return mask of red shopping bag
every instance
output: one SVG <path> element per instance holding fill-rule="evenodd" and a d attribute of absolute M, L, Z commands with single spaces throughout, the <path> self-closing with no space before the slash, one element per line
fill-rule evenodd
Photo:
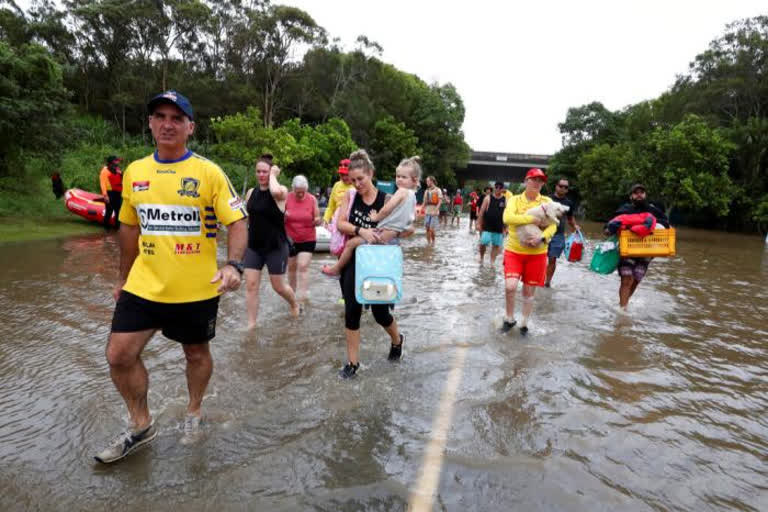
<path fill-rule="evenodd" d="M 584 245 L 584 237 L 580 230 L 577 230 L 576 232 L 570 235 L 566 243 L 566 257 L 569 262 L 578 262 L 582 260 Z"/>

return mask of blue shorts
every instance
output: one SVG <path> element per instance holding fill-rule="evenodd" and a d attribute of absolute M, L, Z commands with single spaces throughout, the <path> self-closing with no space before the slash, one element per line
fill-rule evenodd
<path fill-rule="evenodd" d="M 503 246 L 503 234 L 494 232 L 483 231 L 481 235 L 480 241 L 480 245 L 491 245 L 499 247 Z"/>
<path fill-rule="evenodd" d="M 438 215 L 425 215 L 425 227 L 428 229 L 436 230 L 438 226 L 439 222 L 439 218 Z"/>
<path fill-rule="evenodd" d="M 565 237 L 563 233 L 559 233 L 554 235 L 549 244 L 547 252 L 548 258 L 558 258 L 563 252 L 565 248 Z"/>

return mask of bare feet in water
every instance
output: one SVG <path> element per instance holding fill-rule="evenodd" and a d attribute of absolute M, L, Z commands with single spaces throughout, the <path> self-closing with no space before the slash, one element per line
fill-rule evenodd
<path fill-rule="evenodd" d="M 327 276 L 332 277 L 339 277 L 340 273 L 340 272 L 336 271 L 333 266 L 325 265 L 324 265 L 321 270 L 322 273 Z"/>

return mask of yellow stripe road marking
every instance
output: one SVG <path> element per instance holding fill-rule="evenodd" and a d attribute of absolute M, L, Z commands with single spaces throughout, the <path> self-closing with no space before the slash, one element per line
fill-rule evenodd
<path fill-rule="evenodd" d="M 452 368 L 443 391 L 437 413 L 434 419 L 432 429 L 433 435 L 427 446 L 421 468 L 420 475 L 417 485 L 412 491 L 409 500 L 409 511 L 414 512 L 427 512 L 432 510 L 435 496 L 443 463 L 445 445 L 452 421 L 456 392 L 461 381 L 466 353 L 466 347 L 459 347 L 455 354 Z"/>

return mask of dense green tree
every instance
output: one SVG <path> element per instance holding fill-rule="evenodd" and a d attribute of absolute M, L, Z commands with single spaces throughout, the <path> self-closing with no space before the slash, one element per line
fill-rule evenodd
<path fill-rule="evenodd" d="M 560 128 L 563 135 L 563 148 L 553 157 L 552 168 L 568 176 L 591 177 L 604 170 L 606 162 L 621 163 L 648 183 L 654 194 L 665 201 L 668 209 L 680 210 L 686 217 L 700 223 L 740 229 L 766 228 L 766 199 L 768 195 L 768 16 L 759 16 L 727 25 L 724 35 L 711 42 L 708 48 L 694 59 L 687 72 L 679 77 L 671 88 L 657 99 L 632 105 L 620 111 L 610 112 L 597 102 L 570 110 Z M 592 202 L 592 215 L 606 215 L 596 204 L 608 204 L 596 181 L 585 183 L 576 181 L 583 193 L 589 185 L 589 196 L 597 194 L 602 200 Z"/>
<path fill-rule="evenodd" d="M 347 156 L 358 147 L 352 139 L 349 128 L 344 121 L 338 118 L 331 118 L 327 122 L 314 126 L 303 124 L 296 118 L 283 123 L 280 128 L 291 134 L 298 143 L 299 147 L 293 162 L 288 168 L 289 175 L 303 174 L 307 177 L 311 185 L 323 187 L 331 185 L 336 180 L 339 161 Z"/>
<path fill-rule="evenodd" d="M 555 154 L 550 165 L 552 173 L 556 176 L 566 178 L 572 181 L 574 186 L 573 193 L 579 194 L 584 188 L 582 183 L 577 178 L 580 171 L 578 163 L 581 156 L 597 145 L 602 144 L 614 144 L 619 141 L 623 126 L 623 116 L 619 113 L 614 113 L 610 111 L 599 102 L 594 102 L 578 107 L 573 107 L 568 109 L 564 122 L 558 124 L 563 144 L 563 149 Z"/>
<path fill-rule="evenodd" d="M 577 179 L 582 191 L 583 204 L 589 217 L 600 220 L 606 220 L 626 198 L 628 189 L 632 183 L 640 180 L 650 166 L 646 155 L 629 143 L 621 143 L 616 145 L 602 144 L 597 144 L 578 158 L 577 165 L 580 170 Z"/>
<path fill-rule="evenodd" d="M 590 143 L 606 143 L 610 144 L 618 142 L 620 130 L 620 116 L 604 107 L 601 102 L 594 102 L 578 107 L 569 108 L 564 122 L 559 124 L 558 127 L 562 135 L 563 146 L 580 145 Z"/>
<path fill-rule="evenodd" d="M 65 135 L 57 130 L 62 115 L 68 110 L 68 94 L 63 85 L 61 66 L 56 62 L 45 48 L 36 44 L 27 44 L 14 48 L 4 42 L 0 42 L 0 177 L 12 174 L 18 176 L 23 175 L 24 163 L 23 156 L 26 151 L 43 153 L 55 151 Z"/>
<path fill-rule="evenodd" d="M 419 154 L 417 136 L 401 122 L 397 122 L 391 115 L 378 120 L 375 124 L 370 148 L 376 169 L 377 177 L 384 180 L 390 180 L 394 178 L 394 172 L 401 159 Z"/>
<path fill-rule="evenodd" d="M 668 215 L 676 208 L 692 211 L 707 208 L 719 216 L 724 216 L 728 213 L 733 194 L 733 187 L 728 174 L 729 154 L 733 147 L 717 130 L 712 128 L 700 118 L 694 115 L 688 115 L 683 121 L 668 129 L 664 127 L 656 127 L 647 140 L 647 153 L 650 165 L 641 175 L 641 179 L 657 197 L 663 200 Z"/>
<path fill-rule="evenodd" d="M 30 42 L 32 36 L 31 31 L 22 11 L 16 7 L 14 8 L 0 7 L 0 39 L 12 47 L 17 47 Z"/>
<path fill-rule="evenodd" d="M 361 34 L 350 51 L 343 48 L 304 10 L 260 0 L 130 0 L 32 0 L 25 11 L 8 0 L 0 0 L 0 34 L 12 49 L 34 42 L 44 46 L 61 66 L 64 87 L 72 91 L 72 100 L 82 112 L 98 115 L 119 127 L 123 145 L 153 143 L 147 129 L 146 101 L 162 89 L 175 88 L 189 97 L 195 107 L 197 130 L 192 144 L 221 161 L 227 171 L 243 176 L 263 150 L 273 152 L 287 173 L 302 172 L 319 185 L 332 181 L 338 161 L 357 147 L 370 149 L 383 177 L 389 177 L 399 159 L 420 152 L 427 172 L 438 175 L 446 185 L 454 181 L 453 169 L 467 161 L 469 153 L 461 128 L 465 110 L 459 94 L 451 84 L 429 84 L 382 61 L 382 46 Z"/>
<path fill-rule="evenodd" d="M 275 129 L 264 126 L 259 109 L 255 107 L 248 107 L 245 112 L 222 117 L 213 118 L 210 123 L 218 141 L 211 147 L 212 155 L 223 160 L 253 166 L 262 154 L 269 153 L 273 155 L 276 165 L 287 166 L 293 163 L 299 151 L 299 143 L 288 130 Z"/>
<path fill-rule="evenodd" d="M 290 120 L 277 127 L 264 127 L 259 109 L 250 106 L 246 112 L 212 119 L 212 128 L 218 141 L 210 147 L 212 156 L 226 162 L 233 162 L 251 170 L 261 154 L 269 153 L 274 156 L 275 163 L 286 171 L 283 176 L 285 182 L 288 178 L 300 173 L 306 175 L 313 186 L 328 186 L 335 177 L 339 160 L 349 155 L 357 146 L 351 138 L 349 128 L 343 120 L 336 118 L 329 119 L 326 123 L 314 126 L 303 124 L 297 119 Z"/>

